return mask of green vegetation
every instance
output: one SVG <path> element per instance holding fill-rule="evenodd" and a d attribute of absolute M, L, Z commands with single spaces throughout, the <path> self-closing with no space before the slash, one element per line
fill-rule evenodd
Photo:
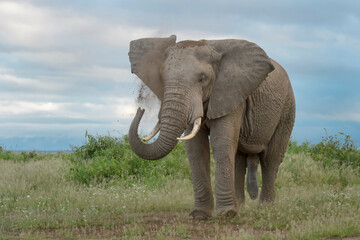
<path fill-rule="evenodd" d="M 102 239 L 244 239 L 315 239 L 354 237 L 360 237 L 360 181 L 359 150 L 354 145 L 350 137 L 341 133 L 337 135 L 324 137 L 321 143 L 315 144 L 290 142 L 288 152 L 280 167 L 277 182 L 277 197 L 275 203 L 259 206 L 257 201 L 252 201 L 247 196 L 245 205 L 239 207 L 239 216 L 230 220 L 215 218 L 209 221 L 192 221 L 187 217 L 193 205 L 192 185 L 183 144 L 179 144 L 171 154 L 162 160 L 152 162 L 139 159 L 132 153 L 126 138 L 116 138 L 108 136 L 96 136 L 87 135 L 87 143 L 79 147 L 74 147 L 71 154 L 15 153 L 0 149 L 0 239 L 77 239 L 81 238 Z M 261 173 L 259 168 L 259 183 L 261 184 Z"/>
<path fill-rule="evenodd" d="M 129 145 L 127 136 L 119 138 L 108 136 L 99 136 L 95 137 L 91 135 L 86 134 L 87 139 L 87 143 L 82 146 L 72 148 L 72 153 L 68 156 L 72 166 L 70 170 L 70 177 L 77 182 L 88 185 L 91 183 L 97 183 L 116 179 L 128 184 L 139 181 L 146 185 L 156 186 L 165 184 L 167 181 L 177 179 L 188 179 L 190 176 L 190 170 L 187 162 L 185 149 L 183 143 L 178 143 L 173 152 L 160 161 L 145 161 L 136 156 L 132 151 Z"/>
<path fill-rule="evenodd" d="M 290 141 L 288 151 L 288 153 L 298 154 L 303 153 L 310 155 L 314 160 L 323 163 L 324 167 L 340 167 L 347 166 L 357 168 L 360 172 L 360 151 L 355 145 L 353 141 L 350 136 L 345 134 L 341 132 L 335 135 L 328 135 L 326 131 L 326 136 L 323 136 L 321 142 L 317 144 L 311 144 L 306 141 L 299 145 L 296 141 Z"/>
<path fill-rule="evenodd" d="M 0 159 L 6 160 L 10 160 L 16 162 L 25 162 L 33 160 L 41 160 L 47 157 L 52 154 L 48 154 L 38 153 L 34 151 L 26 152 L 21 152 L 5 151 L 0 145 Z"/>

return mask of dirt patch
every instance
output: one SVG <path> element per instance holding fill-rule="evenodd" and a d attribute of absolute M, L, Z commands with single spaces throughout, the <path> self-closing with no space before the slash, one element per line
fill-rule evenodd
<path fill-rule="evenodd" d="M 334 237 L 330 238 L 326 238 L 326 240 L 360 240 L 360 237 L 347 237 L 343 238 L 339 237 Z"/>
<path fill-rule="evenodd" d="M 39 229 L 32 231 L 19 233 L 14 239 L 20 239 L 29 237 L 58 239 L 76 239 L 80 238 L 93 239 L 133 238 L 144 239 L 210 239 L 228 237 L 236 238 L 249 237 L 259 238 L 269 236 L 279 236 L 285 238 L 286 236 L 278 232 L 268 231 L 252 228 L 245 222 L 240 223 L 235 223 L 231 220 L 221 219 L 214 219 L 206 221 L 201 221 L 193 220 L 188 217 L 188 213 L 180 212 L 161 212 L 159 213 L 133 214 L 114 220 L 114 226 L 109 227 L 103 226 L 90 226 L 73 228 L 55 229 Z"/>

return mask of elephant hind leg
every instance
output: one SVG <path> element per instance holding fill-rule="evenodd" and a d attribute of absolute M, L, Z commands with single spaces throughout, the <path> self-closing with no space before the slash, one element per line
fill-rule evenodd
<path fill-rule="evenodd" d="M 289 139 L 291 134 L 291 130 L 284 124 L 280 122 L 268 145 L 268 148 L 261 154 L 260 159 L 261 168 L 262 176 L 262 187 L 260 197 L 260 203 L 269 202 L 273 202 L 275 199 L 275 183 L 279 166 L 283 160 L 284 156 L 287 149 Z"/>
<path fill-rule="evenodd" d="M 247 163 L 246 162 L 246 154 L 245 154 L 241 152 L 237 152 L 235 162 L 235 192 L 237 200 L 239 204 L 244 204 L 245 202 L 245 190 L 244 192 L 245 176 Z"/>

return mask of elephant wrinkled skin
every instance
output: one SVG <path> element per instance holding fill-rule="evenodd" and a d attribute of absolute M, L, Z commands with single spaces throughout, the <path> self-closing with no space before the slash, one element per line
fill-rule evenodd
<path fill-rule="evenodd" d="M 138 136 L 138 126 L 144 111 L 139 109 L 130 127 L 129 134 L 129 142 L 134 152 L 143 159 L 154 160 L 164 157 L 173 149 L 183 132 L 191 138 L 185 144 L 191 170 L 195 198 L 194 209 L 190 215 L 197 220 L 211 217 L 214 209 L 214 199 L 210 179 L 210 141 L 215 161 L 215 185 L 216 209 L 217 214 L 231 217 L 237 214 L 239 204 L 245 201 L 244 184 L 247 169 L 246 185 L 251 198 L 257 198 L 258 188 L 256 174 L 260 162 L 262 177 L 262 185 L 259 202 L 272 202 L 275 198 L 275 184 L 278 168 L 284 157 L 295 119 L 295 100 L 289 78 L 284 69 L 255 44 L 244 40 L 217 40 L 183 41 L 176 43 L 176 35 L 165 38 L 147 38 L 131 41 L 129 55 L 132 73 L 136 74 L 154 93 L 161 102 L 158 126 L 147 140 L 152 137 L 156 131 L 160 131 L 158 138 L 150 144 L 143 143 Z M 193 125 L 200 125 L 199 129 L 192 131 Z"/>

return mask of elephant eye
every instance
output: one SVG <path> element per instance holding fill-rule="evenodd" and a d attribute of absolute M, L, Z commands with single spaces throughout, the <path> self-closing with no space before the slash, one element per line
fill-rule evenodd
<path fill-rule="evenodd" d="M 206 78 L 205 74 L 201 74 L 201 77 L 200 75 L 199 81 L 200 83 L 203 82 Z"/>

